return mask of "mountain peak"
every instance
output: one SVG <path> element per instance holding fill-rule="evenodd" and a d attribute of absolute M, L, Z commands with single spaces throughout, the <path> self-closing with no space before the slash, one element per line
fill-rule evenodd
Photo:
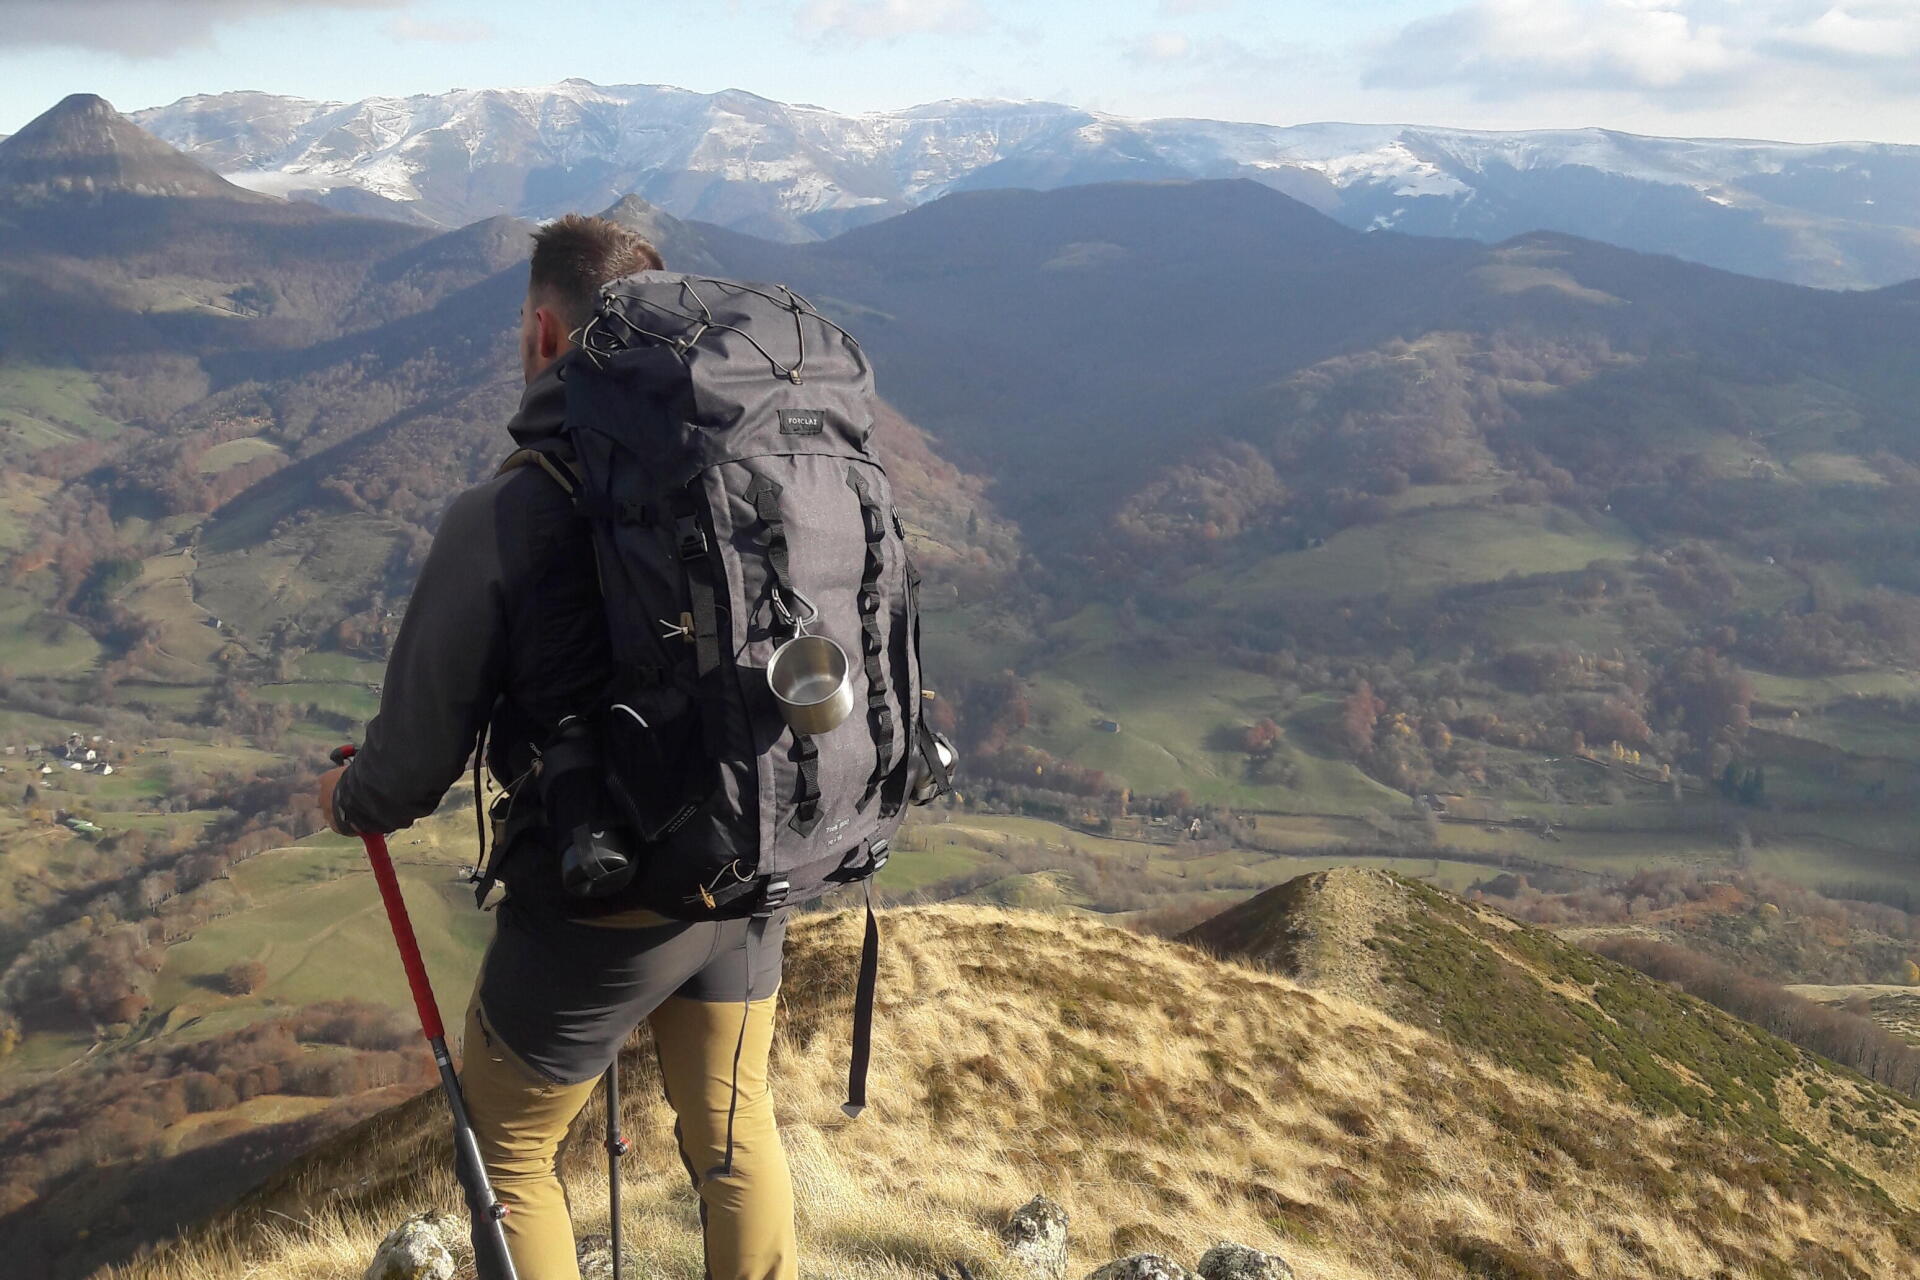
<path fill-rule="evenodd" d="M 657 248 L 671 270 L 719 273 L 721 266 L 702 245 L 699 237 L 683 222 L 637 194 L 627 194 L 597 215 L 639 233 Z"/>
<path fill-rule="evenodd" d="M 262 201 L 267 199 L 236 187 L 134 124 L 98 95 L 79 93 L 67 97 L 0 144 L 0 202 L 21 203 L 98 199 L 111 195 Z"/>

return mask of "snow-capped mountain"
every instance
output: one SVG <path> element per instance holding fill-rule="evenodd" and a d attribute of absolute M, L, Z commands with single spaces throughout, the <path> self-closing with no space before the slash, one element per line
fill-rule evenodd
<path fill-rule="evenodd" d="M 134 115 L 141 125 L 246 188 L 453 226 L 503 212 L 539 218 L 637 193 L 669 212 L 776 239 L 812 240 L 902 211 L 952 191 L 1007 186 L 1047 188 L 1110 180 L 1248 176 L 1292 195 L 1357 228 L 1498 239 L 1538 228 L 1564 231 L 1755 274 L 1826 286 L 1874 286 L 1920 276 L 1920 147 L 1864 143 L 1808 144 L 1651 138 L 1598 129 L 1502 133 L 1392 125 L 1315 124 L 1284 126 L 1175 119 L 1133 120 L 1051 103 L 961 100 L 853 116 L 733 91 L 707 95 L 663 86 L 603 86 L 572 79 L 558 85 L 332 103 L 246 92 L 194 97 Z"/>

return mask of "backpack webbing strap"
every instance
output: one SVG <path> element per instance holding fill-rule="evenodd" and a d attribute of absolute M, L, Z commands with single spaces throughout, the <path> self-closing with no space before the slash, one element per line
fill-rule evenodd
<path fill-rule="evenodd" d="M 855 996 L 853 1030 L 849 1070 L 848 1099 L 841 1109 L 850 1119 L 858 1117 L 866 1107 L 866 1088 L 871 1052 L 880 935 L 872 898 L 871 879 L 866 882 L 866 924 Z"/>
<path fill-rule="evenodd" d="M 763 475 L 757 475 L 745 494 L 765 527 L 764 540 L 775 586 L 778 592 L 790 598 L 794 595 L 792 583 L 789 550 L 784 521 L 777 503 L 783 488 L 779 483 Z"/>
<path fill-rule="evenodd" d="M 793 831 L 804 838 L 810 835 L 819 823 L 821 793 L 818 774 L 818 746 L 810 735 L 796 735 L 792 758 L 796 761 L 797 782 L 794 800 L 795 811 L 789 825 Z"/>
<path fill-rule="evenodd" d="M 578 487 L 578 482 L 564 462 L 545 449 L 529 447 L 517 450 L 503 461 L 495 475 L 502 475 L 528 465 L 536 465 L 553 479 L 567 495 L 575 497 Z"/>
<path fill-rule="evenodd" d="M 950 788 L 951 774 L 940 761 L 933 743 L 932 730 L 918 701 L 910 697 L 905 709 L 909 725 L 903 759 L 886 780 L 883 791 L 882 816 L 890 818 L 904 806 L 911 779 L 911 758 L 916 749 L 929 754 L 933 769 L 943 785 Z M 902 557 L 908 603 L 909 631 L 913 653 L 920 653 L 920 620 L 919 597 L 922 579 L 910 553 L 904 546 L 904 533 L 895 515 L 895 530 L 903 539 Z"/>
<path fill-rule="evenodd" d="M 686 579 L 690 611 L 693 620 L 697 675 L 703 679 L 719 667 L 721 655 L 718 621 L 717 591 L 713 576 L 708 537 L 701 526 L 696 501 L 691 490 L 683 490 L 673 499 L 673 513 L 678 556 Z"/>
<path fill-rule="evenodd" d="M 857 467 L 849 466 L 846 480 L 860 502 L 865 532 L 865 562 L 859 597 L 864 665 L 868 685 L 867 702 L 877 761 L 855 809 L 863 813 L 873 800 L 892 769 L 894 718 L 890 704 L 879 616 L 882 603 L 879 586 L 885 565 L 884 548 L 887 527 L 884 515 L 868 483 Z"/>

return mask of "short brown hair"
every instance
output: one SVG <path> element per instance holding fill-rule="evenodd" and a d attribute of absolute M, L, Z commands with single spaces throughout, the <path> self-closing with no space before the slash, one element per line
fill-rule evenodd
<path fill-rule="evenodd" d="M 549 293 L 570 329 L 585 324 L 597 307 L 600 289 L 606 284 L 641 271 L 663 269 L 663 260 L 654 246 L 638 233 L 605 218 L 575 214 L 568 214 L 535 231 L 530 273 L 530 291 Z"/>

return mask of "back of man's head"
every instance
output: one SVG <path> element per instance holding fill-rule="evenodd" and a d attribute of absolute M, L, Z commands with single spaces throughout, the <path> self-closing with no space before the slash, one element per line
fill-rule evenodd
<path fill-rule="evenodd" d="M 571 333 L 586 323 L 596 307 L 602 286 L 640 271 L 663 269 L 663 261 L 654 246 L 639 234 L 608 219 L 569 213 L 535 231 L 528 293 L 538 304 L 553 309 Z"/>

